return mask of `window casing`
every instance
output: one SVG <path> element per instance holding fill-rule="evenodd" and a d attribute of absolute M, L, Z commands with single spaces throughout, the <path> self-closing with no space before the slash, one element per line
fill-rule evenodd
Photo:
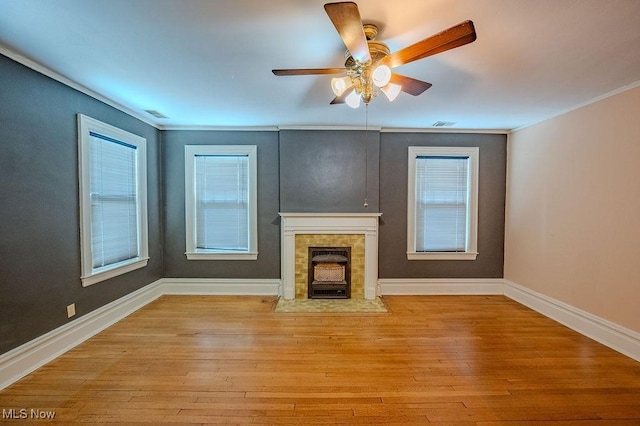
<path fill-rule="evenodd" d="M 188 260 L 256 260 L 258 255 L 257 246 L 257 148 L 253 145 L 194 145 L 185 147 L 185 207 L 186 229 L 186 255 Z"/>
<path fill-rule="evenodd" d="M 477 256 L 478 179 L 479 151 L 478 147 L 409 147 L 408 164 L 407 254 L 408 260 L 475 260 Z"/>
<path fill-rule="evenodd" d="M 80 114 L 78 118 L 80 225 L 81 255 L 81 278 L 83 286 L 88 286 L 142 267 L 146 266 L 149 258 L 148 253 L 147 203 L 146 180 L 146 139 Z"/>

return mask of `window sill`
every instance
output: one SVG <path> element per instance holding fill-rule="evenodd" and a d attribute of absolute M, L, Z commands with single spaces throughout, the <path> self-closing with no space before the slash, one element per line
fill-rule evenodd
<path fill-rule="evenodd" d="M 476 260 L 477 254 L 479 253 L 473 252 L 461 252 L 457 253 L 443 252 L 431 252 L 427 253 L 421 252 L 407 252 L 407 259 L 410 260 Z"/>
<path fill-rule="evenodd" d="M 84 288 L 94 284 L 126 273 L 146 266 L 150 258 L 146 257 L 144 258 L 140 258 L 110 266 L 109 269 L 99 270 L 87 276 L 81 277 L 82 285 Z"/>
<path fill-rule="evenodd" d="M 242 253 L 231 253 L 209 252 L 189 252 L 185 253 L 188 260 L 257 260 L 258 256 L 258 252 Z"/>

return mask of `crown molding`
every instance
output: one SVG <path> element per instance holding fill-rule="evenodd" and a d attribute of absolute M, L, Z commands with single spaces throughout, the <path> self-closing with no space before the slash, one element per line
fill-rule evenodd
<path fill-rule="evenodd" d="M 308 130 L 331 131 L 380 131 L 382 127 L 370 126 L 311 126 L 278 126 L 278 130 Z"/>
<path fill-rule="evenodd" d="M 123 105 L 92 90 L 32 60 L 8 48 L 7 46 L 0 44 L 0 54 L 5 56 L 35 71 L 61 83 L 91 97 L 127 114 L 159 130 L 161 130 L 157 123 L 153 122 L 149 118 L 142 115 L 135 111 L 128 108 Z"/>
<path fill-rule="evenodd" d="M 158 125 L 158 129 L 162 131 L 235 131 L 248 131 L 255 132 L 259 131 L 274 132 L 280 131 L 277 126 L 208 126 L 204 126 L 174 125 Z"/>
<path fill-rule="evenodd" d="M 605 99 L 634 89 L 640 86 L 640 80 L 629 84 L 589 100 L 570 107 L 559 112 L 536 121 L 513 129 L 509 131 L 509 134 L 517 132 L 555 118 L 559 117 L 568 113 L 579 109 L 598 102 Z"/>
<path fill-rule="evenodd" d="M 383 133 L 454 133 L 477 134 L 507 134 L 511 131 L 507 129 L 479 129 L 457 128 L 394 128 L 391 127 L 387 128 L 382 128 L 380 131 Z"/>
<path fill-rule="evenodd" d="M 279 126 L 235 127 L 197 125 L 193 126 L 163 125 L 153 121 L 148 117 L 137 112 L 99 93 L 94 91 L 35 61 L 20 54 L 0 42 L 0 54 L 5 56 L 35 71 L 91 97 L 127 114 L 159 130 L 198 130 L 221 131 L 268 131 L 291 130 L 364 130 L 378 131 L 382 133 L 465 133 L 488 134 L 510 134 L 528 128 L 621 93 L 640 87 L 640 80 L 619 88 L 597 97 L 570 107 L 557 113 L 513 129 L 482 129 L 460 128 L 401 128 L 369 126 Z"/>

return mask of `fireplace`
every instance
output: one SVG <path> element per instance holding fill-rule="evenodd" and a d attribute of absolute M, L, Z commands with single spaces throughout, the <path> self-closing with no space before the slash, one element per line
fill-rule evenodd
<path fill-rule="evenodd" d="M 378 275 L 378 223 L 381 213 L 280 213 L 282 238 L 281 251 L 282 296 L 286 299 L 308 298 L 309 260 L 308 247 L 328 247 L 332 248 L 351 247 L 350 270 L 350 298 L 362 298 L 371 300 L 376 299 Z"/>
<path fill-rule="evenodd" d="M 351 252 L 351 247 L 309 247 L 308 252 L 308 298 L 313 299 L 349 299 L 351 296 L 351 268 L 350 264 Z"/>

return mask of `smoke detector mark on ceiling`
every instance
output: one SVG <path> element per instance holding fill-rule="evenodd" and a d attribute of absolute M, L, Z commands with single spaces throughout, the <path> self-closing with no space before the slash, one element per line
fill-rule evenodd
<path fill-rule="evenodd" d="M 144 111 L 155 117 L 159 119 L 167 119 L 168 117 L 161 113 L 155 110 L 146 110 Z"/>
<path fill-rule="evenodd" d="M 455 122 L 439 121 L 437 121 L 431 126 L 436 127 L 450 127 L 456 124 Z"/>

